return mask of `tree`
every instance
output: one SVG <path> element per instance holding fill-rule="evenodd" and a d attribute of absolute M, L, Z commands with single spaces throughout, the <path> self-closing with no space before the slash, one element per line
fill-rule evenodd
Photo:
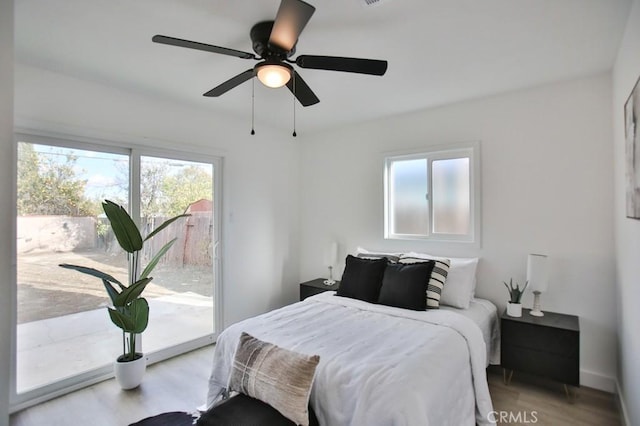
<path fill-rule="evenodd" d="M 35 210 L 34 201 L 38 192 L 34 184 L 40 181 L 39 170 L 39 159 L 38 154 L 34 149 L 33 145 L 24 143 L 18 143 L 17 191 L 17 209 L 18 215 L 23 215 L 31 213 Z"/>
<path fill-rule="evenodd" d="M 166 217 L 182 214 L 191 203 L 204 199 L 211 200 L 213 187 L 212 175 L 196 164 L 186 165 L 184 163 L 159 159 L 152 161 L 141 161 L 140 192 L 140 210 L 143 229 L 148 223 L 152 217 Z M 128 189 L 129 180 L 128 169 L 120 167 L 117 179 L 120 187 L 124 190 Z"/>
<path fill-rule="evenodd" d="M 174 216 L 185 212 L 186 208 L 192 203 L 204 199 L 211 200 L 213 188 L 212 176 L 200 167 L 194 165 L 190 165 L 185 167 L 179 172 L 175 174 L 166 176 L 162 185 L 162 191 L 164 195 L 164 200 L 162 208 L 164 216 Z"/>
<path fill-rule="evenodd" d="M 32 144 L 26 143 L 18 143 L 18 150 L 17 205 L 18 215 L 57 215 L 86 216 L 95 214 L 89 201 L 84 195 L 86 181 L 77 177 L 74 169 L 77 159 L 75 155 L 58 152 L 47 154 L 37 152 Z"/>
<path fill-rule="evenodd" d="M 145 220 L 150 217 L 157 216 L 160 210 L 163 197 L 162 187 L 163 182 L 166 178 L 168 168 L 166 164 L 159 162 L 142 162 L 140 181 L 141 181 L 140 208 L 141 215 Z"/>
<path fill-rule="evenodd" d="M 161 209 L 161 201 L 164 196 L 162 190 L 162 184 L 169 170 L 168 161 L 142 161 L 140 173 L 140 213 L 144 223 L 148 218 L 159 215 Z M 118 163 L 116 166 L 117 172 L 116 181 L 121 190 L 125 192 L 129 192 L 129 170 L 128 165 Z"/>

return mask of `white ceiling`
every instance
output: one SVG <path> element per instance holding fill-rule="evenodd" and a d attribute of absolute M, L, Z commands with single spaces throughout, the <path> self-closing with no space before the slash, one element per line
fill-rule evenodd
<path fill-rule="evenodd" d="M 615 58 L 630 6 L 630 0 L 382 0 L 377 6 L 364 6 L 364 0 L 308 0 L 317 10 L 299 39 L 296 53 L 386 59 L 390 65 L 384 77 L 306 69 L 297 69 L 320 99 L 320 104 L 305 108 L 297 107 L 297 117 L 306 130 L 314 130 L 396 114 L 609 70 Z M 255 61 L 153 43 L 150 37 L 160 34 L 252 52 L 248 31 L 255 22 L 274 19 L 280 0 L 15 0 L 15 61 L 168 101 L 186 103 L 215 112 L 222 111 L 248 119 L 251 113 L 251 81 L 217 98 L 204 98 L 202 94 L 231 77 L 253 66 Z M 292 101 L 288 89 L 267 89 L 256 83 L 256 121 L 287 128 L 291 127 Z"/>

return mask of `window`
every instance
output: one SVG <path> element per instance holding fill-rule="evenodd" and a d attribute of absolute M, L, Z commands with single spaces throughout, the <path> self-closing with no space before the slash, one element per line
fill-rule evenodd
<path fill-rule="evenodd" d="M 98 279 L 58 267 L 60 263 L 85 265 L 105 271 L 126 283 L 129 269 L 127 257 L 119 247 L 101 206 L 103 200 L 108 199 L 123 205 L 138 222 L 145 236 L 167 218 L 184 212 L 191 213 L 190 217 L 172 224 L 145 246 L 143 265 L 170 239 L 177 238 L 177 243 L 168 251 L 154 270 L 154 278 L 143 293 L 150 306 L 149 326 L 142 335 L 142 348 L 150 363 L 214 342 L 221 320 L 221 297 L 214 297 L 219 291 L 219 260 L 216 254 L 220 231 L 221 158 L 206 155 L 103 143 L 87 142 L 19 134 L 16 138 L 18 155 L 16 203 L 17 223 L 16 262 L 17 266 L 16 289 L 17 297 L 15 363 L 13 375 L 12 403 L 18 408 L 111 373 L 113 360 L 121 353 L 122 334 L 110 321 L 105 307 L 110 303 L 103 286 Z"/>
<path fill-rule="evenodd" d="M 479 244 L 479 142 L 445 147 L 437 147 L 427 151 L 398 154 L 386 157 L 384 162 L 385 192 L 385 239 L 422 239 L 438 241 L 454 241 Z"/>

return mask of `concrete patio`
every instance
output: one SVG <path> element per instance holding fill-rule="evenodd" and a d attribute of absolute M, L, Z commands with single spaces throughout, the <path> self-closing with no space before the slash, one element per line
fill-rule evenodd
<path fill-rule="evenodd" d="M 17 327 L 17 392 L 21 393 L 69 377 L 111 364 L 122 351 L 122 332 L 110 322 L 106 308 L 105 308 L 20 324 Z M 213 298 L 190 292 L 173 294 L 149 299 L 150 311 L 149 325 L 142 337 L 142 351 L 149 353 L 211 334 L 214 329 Z"/>

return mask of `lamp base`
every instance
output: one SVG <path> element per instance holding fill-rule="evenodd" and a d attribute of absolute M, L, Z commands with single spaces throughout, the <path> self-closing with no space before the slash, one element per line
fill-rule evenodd
<path fill-rule="evenodd" d="M 335 284 L 336 284 L 336 280 L 333 279 L 332 275 L 332 271 L 333 267 L 332 266 L 328 266 L 329 272 L 329 278 L 323 281 L 323 284 L 327 286 L 331 286 Z"/>
<path fill-rule="evenodd" d="M 534 296 L 534 301 L 532 310 L 528 313 L 533 316 L 540 317 L 544 316 L 544 314 L 540 309 L 540 293 L 539 291 L 535 291 L 533 292 Z"/>

